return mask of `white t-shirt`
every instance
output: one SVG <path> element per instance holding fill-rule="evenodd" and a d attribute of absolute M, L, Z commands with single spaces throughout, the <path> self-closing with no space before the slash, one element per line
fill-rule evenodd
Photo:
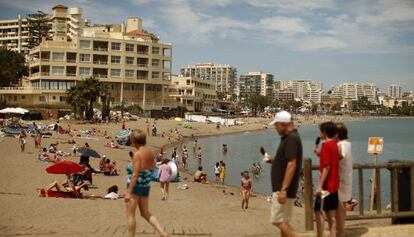
<path fill-rule="evenodd" d="M 338 196 L 339 194 L 339 200 L 343 202 L 348 201 L 352 198 L 352 194 L 353 172 L 353 161 L 351 144 L 348 140 L 345 140 L 338 142 L 338 148 L 340 149 L 341 153 L 341 158 L 339 164 L 339 172 L 340 182 Z"/>

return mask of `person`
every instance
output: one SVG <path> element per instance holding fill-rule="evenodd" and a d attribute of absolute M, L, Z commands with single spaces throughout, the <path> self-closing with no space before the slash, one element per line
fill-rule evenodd
<path fill-rule="evenodd" d="M 345 225 L 346 209 L 349 204 L 352 200 L 352 194 L 353 172 L 353 163 L 352 148 L 351 143 L 348 139 L 348 130 L 344 123 L 337 123 L 337 134 L 339 155 L 339 178 L 340 180 L 338 194 L 339 203 L 336 215 L 337 225 L 337 236 L 342 237 L 345 235 L 344 231 Z"/>
<path fill-rule="evenodd" d="M 198 147 L 198 143 L 197 139 L 195 139 L 193 145 L 193 152 L 196 153 Z"/>
<path fill-rule="evenodd" d="M 39 138 L 40 132 L 36 123 L 34 121 L 32 124 L 34 128 L 33 133 L 34 136 L 34 140 L 35 148 L 39 148 Z"/>
<path fill-rule="evenodd" d="M 54 129 L 56 132 L 56 136 L 59 140 L 60 126 L 59 121 L 57 121 L 54 127 Z"/>
<path fill-rule="evenodd" d="M 225 180 L 226 172 L 226 164 L 222 161 L 221 160 L 220 171 L 220 180 L 221 184 L 224 184 Z"/>
<path fill-rule="evenodd" d="M 127 173 L 126 182 L 126 187 L 128 190 L 129 184 L 130 184 L 133 170 L 132 162 L 134 154 L 132 151 L 129 151 L 130 162 L 127 164 L 126 169 Z"/>
<path fill-rule="evenodd" d="M 228 151 L 228 147 L 227 144 L 222 144 L 222 151 L 224 155 L 226 155 Z"/>
<path fill-rule="evenodd" d="M 176 163 L 177 161 L 177 147 L 174 147 L 173 151 L 171 155 L 171 157 L 172 161 Z"/>
<path fill-rule="evenodd" d="M 46 195 L 51 191 L 54 189 L 59 192 L 70 193 L 77 191 L 79 191 L 83 188 L 85 188 L 89 185 L 87 182 L 83 182 L 79 184 L 77 184 L 75 183 L 72 175 L 70 174 L 66 174 L 67 179 L 64 181 L 60 182 L 54 181 L 46 187 L 44 188 Z"/>
<path fill-rule="evenodd" d="M 219 162 L 216 162 L 214 169 L 215 177 L 216 184 L 217 183 L 221 182 L 220 181 L 220 166 Z"/>
<path fill-rule="evenodd" d="M 162 199 L 163 201 L 168 199 L 169 193 L 169 185 L 172 174 L 172 169 L 168 164 L 169 160 L 168 159 L 164 159 L 159 167 L 158 174 L 157 178 L 160 183 L 162 195 Z"/>
<path fill-rule="evenodd" d="M 145 123 L 146 123 L 147 134 L 149 135 L 150 133 L 150 123 L 148 119 L 147 118 Z"/>
<path fill-rule="evenodd" d="M 241 191 L 243 200 L 242 201 L 242 209 L 248 209 L 249 201 L 250 196 L 252 187 L 252 180 L 250 179 L 248 171 L 245 171 L 241 173 L 242 178 L 241 181 Z"/>
<path fill-rule="evenodd" d="M 303 156 L 303 149 L 300 135 L 294 126 L 291 114 L 285 111 L 282 111 L 277 113 L 269 125 L 270 126 L 274 126 L 276 132 L 282 137 L 273 160 L 270 156 L 265 157 L 267 162 L 271 164 L 272 203 L 271 210 L 270 222 L 280 230 L 281 236 L 288 237 L 293 237 L 298 236 L 290 224 L 295 199 L 299 183 L 301 169 Z"/>
<path fill-rule="evenodd" d="M 152 136 L 157 136 L 157 129 L 155 125 L 155 122 L 152 126 Z"/>
<path fill-rule="evenodd" d="M 132 130 L 130 139 L 132 144 L 137 149 L 132 159 L 132 164 L 133 170 L 131 178 L 131 182 L 128 187 L 127 193 L 125 195 L 124 199 L 127 204 L 128 228 L 129 236 L 131 237 L 135 236 L 136 226 L 136 222 L 135 213 L 138 206 L 142 217 L 155 228 L 160 235 L 164 237 L 168 236 L 157 220 L 156 217 L 151 214 L 149 210 L 149 203 L 150 183 L 153 169 L 155 168 L 154 154 L 146 145 L 146 136 L 144 132 L 138 129 Z"/>
<path fill-rule="evenodd" d="M 182 166 L 184 170 L 185 168 L 185 171 L 188 167 L 187 161 L 188 157 L 188 151 L 186 146 L 184 146 L 182 150 Z"/>
<path fill-rule="evenodd" d="M 201 147 L 198 147 L 197 153 L 198 165 L 201 166 L 202 164 L 202 151 Z"/>
<path fill-rule="evenodd" d="M 207 183 L 207 173 L 206 175 L 203 171 L 203 167 L 201 166 L 199 166 L 197 171 L 194 174 L 194 180 L 195 182 L 199 182 L 204 184 Z"/>
<path fill-rule="evenodd" d="M 324 140 L 320 150 L 315 149 L 314 152 L 320 156 L 320 178 L 319 183 L 316 188 L 315 195 L 316 195 L 314 207 L 317 232 L 317 237 L 322 237 L 324 229 L 324 216 L 322 212 L 324 210 L 329 227 L 330 237 L 335 237 L 337 229 L 336 212 L 339 202 L 338 198 L 339 180 L 339 152 L 337 142 L 335 138 L 337 134 L 336 124 L 332 122 L 326 122 L 319 125 L 321 140 Z M 327 191 L 329 194 L 322 199 L 322 191 Z"/>
<path fill-rule="evenodd" d="M 125 130 L 126 128 L 125 124 L 125 120 L 122 120 L 122 130 Z"/>
<path fill-rule="evenodd" d="M 19 137 L 19 141 L 21 149 L 21 152 L 24 152 L 25 150 L 26 140 L 27 136 L 26 131 L 22 128 L 21 127 Z"/>

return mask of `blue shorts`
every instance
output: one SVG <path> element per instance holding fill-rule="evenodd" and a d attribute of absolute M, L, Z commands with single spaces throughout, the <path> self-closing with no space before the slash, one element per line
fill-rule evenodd
<path fill-rule="evenodd" d="M 135 186 L 132 193 L 137 196 L 148 197 L 149 195 L 150 190 L 150 186 L 145 187 L 141 187 L 137 185 L 135 185 Z"/>

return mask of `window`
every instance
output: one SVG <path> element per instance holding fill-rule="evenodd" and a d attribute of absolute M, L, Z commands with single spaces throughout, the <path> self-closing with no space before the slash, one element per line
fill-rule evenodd
<path fill-rule="evenodd" d="M 163 56 L 167 57 L 171 57 L 171 50 L 172 49 L 166 48 L 164 49 L 163 50 Z"/>
<path fill-rule="evenodd" d="M 80 56 L 80 62 L 90 62 L 90 54 L 80 54 L 79 58 Z"/>
<path fill-rule="evenodd" d="M 80 49 L 90 49 L 91 43 L 90 41 L 86 40 L 80 40 Z"/>
<path fill-rule="evenodd" d="M 126 57 L 126 64 L 134 64 L 134 57 Z"/>
<path fill-rule="evenodd" d="M 52 66 L 52 75 L 64 75 L 64 67 L 62 66 Z"/>
<path fill-rule="evenodd" d="M 121 47 L 121 43 L 112 42 L 111 45 L 111 49 L 113 50 L 120 51 Z"/>
<path fill-rule="evenodd" d="M 45 96 L 39 96 L 39 101 L 41 102 L 45 102 L 46 101 Z"/>
<path fill-rule="evenodd" d="M 120 69 L 111 69 L 111 77 L 120 77 L 120 73 L 121 75 L 120 70 Z"/>
<path fill-rule="evenodd" d="M 111 56 L 111 63 L 114 64 L 120 64 L 121 58 L 120 56 Z"/>
<path fill-rule="evenodd" d="M 152 54 L 159 54 L 160 50 L 160 48 L 158 47 L 153 47 L 152 50 Z"/>
<path fill-rule="evenodd" d="M 159 72 L 157 71 L 153 71 L 152 74 L 152 79 L 158 79 L 159 77 Z"/>
<path fill-rule="evenodd" d="M 53 61 L 64 61 L 64 53 L 62 52 L 54 52 L 53 51 L 52 56 Z"/>
<path fill-rule="evenodd" d="M 160 63 L 160 60 L 156 59 L 153 59 L 152 62 L 152 66 L 154 67 L 158 67 Z"/>
<path fill-rule="evenodd" d="M 79 70 L 79 75 L 84 76 L 89 76 L 90 74 L 90 68 L 82 67 L 80 67 Z"/>
<path fill-rule="evenodd" d="M 56 100 L 56 96 L 52 96 L 52 100 Z"/>
<path fill-rule="evenodd" d="M 60 96 L 59 98 L 60 102 L 65 102 L 66 101 L 66 97 L 64 96 Z"/>
<path fill-rule="evenodd" d="M 134 44 L 130 44 L 126 43 L 125 49 L 126 51 L 130 51 L 133 52 L 134 50 Z"/>
<path fill-rule="evenodd" d="M 128 78 L 133 78 L 134 76 L 134 70 L 125 70 L 125 77 Z"/>

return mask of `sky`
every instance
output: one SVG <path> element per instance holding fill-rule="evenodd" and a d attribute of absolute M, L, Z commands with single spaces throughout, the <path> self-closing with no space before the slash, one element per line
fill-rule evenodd
<path fill-rule="evenodd" d="M 195 63 L 210 62 L 221 64 L 231 64 L 237 68 L 238 74 L 261 70 L 274 74 L 276 80 L 309 79 L 322 82 L 325 90 L 344 82 L 364 82 L 375 83 L 382 91 L 391 83 L 401 84 L 405 91 L 414 90 L 414 0 L 308 0 L 304 1 L 294 0 L 90 0 L 59 1 L 48 0 L 0 0 L 0 19 L 15 18 L 17 14 L 24 15 L 39 10 L 49 13 L 54 5 L 63 4 L 69 7 L 80 6 L 83 10 L 83 17 L 97 24 L 126 22 L 127 16 L 138 16 L 142 18 L 144 29 L 158 35 L 161 41 L 173 43 L 173 73 L 178 74 L 180 67 Z"/>

